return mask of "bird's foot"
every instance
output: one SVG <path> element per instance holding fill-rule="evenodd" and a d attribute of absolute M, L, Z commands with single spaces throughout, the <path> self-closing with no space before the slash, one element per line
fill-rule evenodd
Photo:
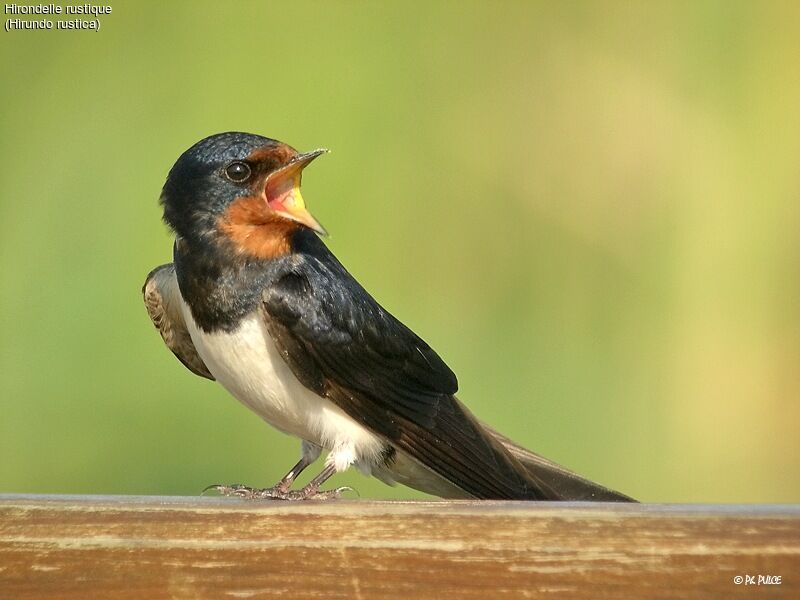
<path fill-rule="evenodd" d="M 296 491 L 290 491 L 286 499 L 295 501 L 302 500 L 328 500 L 341 498 L 342 493 L 349 491 L 356 491 L 347 485 L 330 490 L 321 490 L 307 487 Z"/>
<path fill-rule="evenodd" d="M 249 487 L 242 484 L 232 484 L 228 485 L 218 484 L 214 484 L 207 487 L 203 490 L 203 494 L 211 490 L 215 490 L 223 496 L 232 497 L 237 497 L 249 500 L 270 499 L 288 499 L 289 491 L 277 485 L 270 488 L 265 488 L 261 489 Z"/>
<path fill-rule="evenodd" d="M 253 488 L 240 484 L 223 485 L 219 484 L 214 484 L 207 487 L 202 491 L 215 490 L 223 496 L 242 498 L 246 500 L 257 500 L 270 499 L 291 501 L 308 500 L 327 500 L 340 498 L 342 493 L 346 491 L 356 491 L 349 487 L 345 486 L 330 490 L 322 491 L 311 486 L 307 486 L 299 490 L 288 490 L 280 485 L 261 489 Z"/>

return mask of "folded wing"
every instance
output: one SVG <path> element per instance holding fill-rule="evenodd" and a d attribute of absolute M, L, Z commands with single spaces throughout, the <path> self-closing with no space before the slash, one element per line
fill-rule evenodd
<path fill-rule="evenodd" d="M 181 300 L 173 263 L 168 263 L 153 270 L 147 277 L 142 290 L 144 302 L 148 313 L 154 325 L 159 332 L 165 344 L 182 363 L 192 372 L 207 379 L 215 380 L 198 354 L 192 341 L 184 320 L 180 304 Z"/>

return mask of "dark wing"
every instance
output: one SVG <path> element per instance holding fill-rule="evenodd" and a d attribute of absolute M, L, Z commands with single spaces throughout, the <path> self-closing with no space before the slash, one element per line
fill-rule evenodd
<path fill-rule="evenodd" d="M 174 265 L 170 263 L 156 268 L 148 275 L 142 290 L 144 302 L 148 313 L 154 325 L 161 335 L 166 345 L 183 364 L 194 373 L 207 379 L 215 380 L 198 354 L 187 329 L 180 307 L 180 294 L 176 277 Z"/>
<path fill-rule="evenodd" d="M 456 376 L 428 345 L 376 303 L 332 256 L 327 260 L 312 259 L 298 262 L 271 283 L 262 294 L 265 317 L 271 334 L 296 376 L 308 387 L 337 404 L 350 416 L 386 439 L 394 446 L 477 498 L 545 499 L 554 495 L 547 485 L 534 479 L 500 443 L 484 431 L 480 424 L 453 395 L 457 389 Z"/>

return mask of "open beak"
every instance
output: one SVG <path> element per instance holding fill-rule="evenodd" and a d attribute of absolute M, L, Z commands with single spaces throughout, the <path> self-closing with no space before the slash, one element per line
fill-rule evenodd
<path fill-rule="evenodd" d="M 289 163 L 268 175 L 265 183 L 264 196 L 269 207 L 287 218 L 300 223 L 322 235 L 327 236 L 327 231 L 307 210 L 300 191 L 301 177 L 304 168 L 320 155 L 329 152 L 325 149 L 320 149 L 295 156 Z"/>

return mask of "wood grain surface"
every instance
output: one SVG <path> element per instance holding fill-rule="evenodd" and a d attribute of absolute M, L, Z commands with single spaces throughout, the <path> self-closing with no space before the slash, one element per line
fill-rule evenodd
<path fill-rule="evenodd" d="M 276 501 L 254 502 L 217 498 L 18 496 L 0 495 L 0 599 L 174 598 L 293 598 L 360 599 L 485 598 L 658 599 L 800 598 L 800 505 L 651 505 L 506 502 L 388 502 L 348 501 L 289 503 Z M 753 583 L 734 583 L 735 576 L 754 576 Z M 765 576 L 781 577 L 779 584 L 765 585 Z"/>

